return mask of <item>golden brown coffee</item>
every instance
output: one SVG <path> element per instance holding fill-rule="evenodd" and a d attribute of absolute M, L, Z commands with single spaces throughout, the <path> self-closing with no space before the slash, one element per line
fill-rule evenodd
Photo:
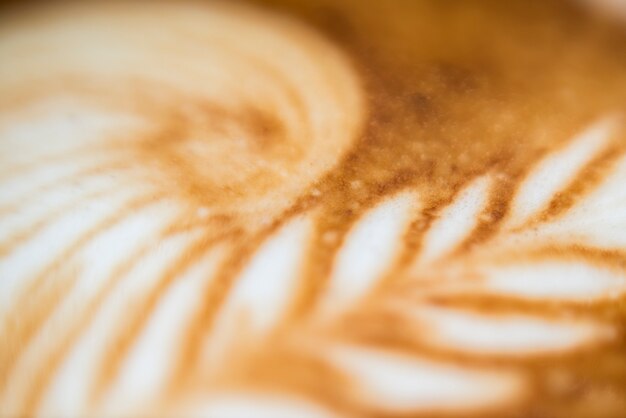
<path fill-rule="evenodd" d="M 248 2 L 93 2 L 4 7 L 0 25 L 0 416 L 22 416 L 398 417 L 402 416 L 559 417 L 620 416 L 626 408 L 626 194 L 626 141 L 623 118 L 626 100 L 626 25 L 618 16 L 575 1 L 315 1 L 261 0 Z"/>

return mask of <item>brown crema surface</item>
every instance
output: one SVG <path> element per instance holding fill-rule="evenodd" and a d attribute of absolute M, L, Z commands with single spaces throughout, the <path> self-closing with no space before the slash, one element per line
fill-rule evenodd
<path fill-rule="evenodd" d="M 0 99 L 2 113 L 27 102 L 42 92 L 74 91 L 91 105 L 117 109 L 159 121 L 134 139 L 121 138 L 110 147 L 128 146 L 121 159 L 147 163 L 142 176 L 159 185 L 154 196 L 174 195 L 193 211 L 199 207 L 211 209 L 204 225 L 212 231 L 190 246 L 189 254 L 164 275 L 164 285 L 152 293 L 123 331 L 97 382 L 101 390 L 112 378 L 131 342 L 173 277 L 217 242 L 227 242 L 237 250 L 219 272 L 221 286 L 207 293 L 205 302 L 190 325 L 168 394 L 173 404 L 182 391 L 206 384 L 193 372 L 200 342 L 239 271 L 265 238 L 298 214 L 315 210 L 317 222 L 312 246 L 303 274 L 302 288 L 277 334 L 281 335 L 307 321 L 325 289 L 335 255 L 350 227 L 370 208 L 397 191 L 413 187 L 420 190 L 426 221 L 412 223 L 396 273 L 403 271 L 422 244 L 423 233 L 472 177 L 497 172 L 489 215 L 463 245 L 461 253 L 490 238 L 507 214 L 519 183 L 541 158 L 565 146 L 571 138 L 599 119 L 626 111 L 626 25 L 569 0 L 474 0 L 365 1 L 361 0 L 253 0 L 249 2 L 306 23 L 344 53 L 360 78 L 364 117 L 346 124 L 350 128 L 360 123 L 355 139 L 339 145 L 339 161 L 327 160 L 311 173 L 300 170 L 310 156 L 305 140 L 318 138 L 301 99 L 285 87 L 285 96 L 294 103 L 293 125 L 272 113 L 275 108 L 227 106 L 199 100 L 191 90 L 159 92 L 155 85 L 136 83 L 137 92 L 129 102 L 128 91 L 72 78 L 29 84 Z M 616 326 L 619 336 L 611 343 L 561 355 L 528 359 L 474 358 L 411 344 L 387 329 L 390 318 L 362 308 L 327 332 L 348 340 L 401 350 L 416 350 L 431 357 L 465 364 L 493 366 L 504 364 L 526 372 L 532 382 L 531 392 L 520 403 L 492 412 L 480 412 L 480 417 L 621 417 L 626 409 L 626 305 L 623 300 L 582 305 L 541 304 L 497 297 L 467 295 L 435 298 L 437 303 L 468 307 L 489 313 L 511 311 L 554 317 L 588 315 Z M 342 376 L 305 356 L 296 355 L 286 342 L 279 342 L 265 353 L 262 346 L 247 364 L 237 366 L 223 381 L 236 387 L 246 380 L 278 390 L 305 392 L 346 413 L 386 416 L 382 411 L 363 411 L 341 397 Z M 626 136 L 622 125 L 611 146 L 533 222 L 556 217 L 591 191 L 626 148 Z M 27 343 L 64 288 L 60 285 L 51 292 L 39 291 L 44 308 L 32 310 L 34 328 L 14 332 Z M 624 268 L 626 257 L 623 252 L 600 252 L 577 246 L 571 255 Z M 194 142 L 208 131 L 217 138 L 245 137 L 249 143 L 208 146 Z M 164 236 L 199 226 L 184 216 L 165 231 Z M 5 368 L 17 354 L 0 351 L 0 367 Z M 530 256 L 538 259 L 563 248 L 542 248 Z M 8 3 L 2 14 L 23 13 L 22 7 Z M 282 188 L 294 171 L 304 180 Z M 27 402 L 32 409 L 39 400 L 40 392 Z M 219 166 L 233 154 L 230 165 Z M 284 372 L 284 363 L 294 367 Z M 335 382 L 327 387 L 318 382 Z"/>

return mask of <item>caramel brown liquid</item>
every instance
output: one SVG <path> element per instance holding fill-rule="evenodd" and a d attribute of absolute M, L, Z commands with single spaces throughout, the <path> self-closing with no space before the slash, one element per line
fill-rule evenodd
<path fill-rule="evenodd" d="M 259 0 L 228 7 L 225 22 L 241 13 L 252 22 L 264 21 L 286 38 L 270 45 L 302 45 L 312 58 L 293 56 L 307 78 L 298 79 L 298 67 L 272 67 L 271 53 L 247 52 L 245 63 L 225 53 L 225 66 L 234 65 L 237 90 L 204 92 L 200 77 L 197 92 L 183 81 L 145 77 L 141 71 L 123 78 L 91 77 L 90 70 L 66 71 L 63 62 L 52 70 L 9 78 L 34 64 L 20 56 L 14 69 L 9 61 L 0 63 L 0 110 L 8 127 L 41 98 L 70 95 L 80 104 L 139 117 L 144 125 L 54 156 L 13 162 L 6 157 L 0 166 L 0 185 L 41 167 L 100 153 L 116 157 L 79 171 L 0 208 L 3 217 L 37 203 L 33 197 L 80 177 L 129 172 L 129 182 L 147 187 L 64 249 L 52 264 L 44 265 L 6 304 L 0 336 L 0 392 L 10 393 L 18 362 L 87 268 L 75 254 L 115 225 L 158 200 L 168 198 L 184 208 L 157 235 L 163 242 L 180 233 L 196 233 L 131 306 L 106 343 L 110 348 L 96 366 L 86 412 L 96 414 L 156 307 L 184 272 L 216 248 L 223 248 L 223 257 L 182 328 L 169 375 L 157 401 L 130 406 L 126 414 L 175 411 L 190 398 L 228 389 L 296 396 L 341 416 L 620 417 L 626 409 L 626 307 L 624 294 L 583 300 L 525 298 L 509 294 L 438 289 L 449 273 L 440 265 L 416 264 L 414 255 L 429 249 L 428 234 L 475 179 L 490 177 L 489 193 L 476 223 L 443 262 L 460 266 L 462 277 L 482 274 L 479 266 L 493 261 L 534 263 L 555 259 L 597 267 L 626 276 L 626 245 L 602 246 L 580 237 L 566 244 L 537 239 L 524 247 L 500 252 L 491 243 L 504 242 L 516 195 L 541 162 L 567 148 L 575 137 L 601 119 L 615 120 L 609 139 L 548 202 L 510 230 L 521 233 L 563 220 L 617 171 L 626 149 L 623 115 L 626 110 L 626 24 L 572 1 L 326 1 Z M 478 370 L 501 370 L 524 379 L 523 387 L 508 399 L 478 408 L 389 408 L 368 402 L 352 376 L 315 353 L 330 342 L 346 343 Z M 472 354 L 460 347 L 444 348 L 424 342 L 421 331 L 393 306 L 416 296 L 417 304 L 459 308 L 486 315 L 527 315 L 557 321 L 588 321 L 612 328 L 613 336 L 571 349 L 536 355 Z M 233 345 L 216 372 L 203 363 L 202 346 L 219 327 L 220 313 L 258 250 L 296 218 L 312 218 L 312 230 L 287 307 L 264 338 L 253 339 L 244 320 L 237 322 Z M 340 252 L 361 220 L 387 200 L 407 191 L 419 193 L 419 215 L 408 222 L 396 256 L 379 282 L 341 315 L 329 321 L 318 320 Z M 122 261 L 89 305 L 67 320 L 67 330 L 32 363 L 40 365 L 16 398 L 6 402 L 6 411 L 34 414 L 43 409 L 56 372 L 125 275 L 151 251 L 146 244 Z M 39 21 L 61 19 L 67 4 L 34 6 L 7 5 L 2 11 L 1 37 L 26 36 Z M 1 238 L 0 257 L 8 257 L 72 207 L 68 207 Z M 197 69 L 180 65 L 187 44 L 173 42 L 163 54 L 164 74 L 188 71 L 192 79 Z M 175 28 L 198 45 L 222 46 L 218 29 L 208 35 L 183 27 Z M 132 27 L 134 17 L 157 6 L 137 2 L 126 16 L 123 5 L 112 6 L 100 16 L 125 16 Z M 626 212 L 622 201 L 601 207 L 608 216 Z M 278 86 L 266 102 L 247 96 L 246 87 L 265 99 L 267 85 Z M 28 57 L 44 52 L 17 46 L 12 51 Z M 246 74 L 256 71 L 264 75 L 246 85 Z M 99 197 L 91 194 L 76 205 Z M 11 153 L 11 143 L 1 151 Z"/>

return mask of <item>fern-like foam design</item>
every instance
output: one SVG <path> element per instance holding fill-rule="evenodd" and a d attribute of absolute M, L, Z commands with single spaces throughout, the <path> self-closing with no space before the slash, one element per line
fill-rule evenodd
<path fill-rule="evenodd" d="M 212 2 L 206 5 L 158 5 L 148 10 L 129 5 L 70 8 L 62 14 L 7 23 L 0 39 L 0 61 L 13 63 L 0 69 L 0 127 L 0 416 L 181 416 L 256 417 L 407 416 L 477 413 L 523 403 L 532 397 L 533 377 L 524 363 L 601 347 L 619 337 L 620 330 L 592 308 L 623 301 L 626 291 L 626 162 L 622 121 L 610 115 L 530 164 L 524 176 L 510 180 L 497 166 L 467 178 L 448 201 L 432 210 L 429 187 L 411 184 L 372 196 L 367 207 L 335 234 L 321 230 L 323 205 L 317 185 L 358 143 L 368 111 L 357 72 L 333 44 L 297 21 L 244 7 Z M 514 190 L 502 208 L 499 194 L 504 183 Z"/>

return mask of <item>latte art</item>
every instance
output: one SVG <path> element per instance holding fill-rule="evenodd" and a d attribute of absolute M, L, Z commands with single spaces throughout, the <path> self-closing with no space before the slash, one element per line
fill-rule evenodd
<path fill-rule="evenodd" d="M 8 12 L 0 18 L 0 64 L 0 96 L 0 416 L 168 416 L 253 417 L 556 416 L 618 415 L 626 409 L 625 316 L 626 284 L 626 141 L 624 121 L 626 29 L 574 2 L 509 3 L 420 1 L 377 4 L 277 0 L 244 5 L 223 2 L 74 4 Z"/>
<path fill-rule="evenodd" d="M 30 126 L 17 125 L 2 146 L 34 147 L 20 136 L 34 137 L 27 129 L 72 129 L 71 118 L 91 117 L 106 126 L 107 132 L 62 131 L 48 139 L 45 149 L 54 155 L 71 152 L 94 154 L 94 148 L 111 155 L 124 168 L 139 161 L 146 172 L 169 193 L 172 189 L 195 205 L 204 206 L 212 215 L 245 211 L 255 215 L 246 219 L 247 225 L 276 215 L 287 208 L 306 186 L 331 167 L 354 140 L 364 115 L 359 83 L 347 59 L 328 42 L 290 19 L 222 3 L 208 6 L 157 5 L 146 14 L 144 4 L 76 7 L 66 12 L 54 11 L 42 21 L 7 24 L 1 46 L 3 56 L 12 57 L 10 66 L 3 66 L 0 78 L 5 92 L 3 99 L 8 119 L 27 118 Z M 19 165 L 5 164 L 4 171 L 19 176 Z"/>

